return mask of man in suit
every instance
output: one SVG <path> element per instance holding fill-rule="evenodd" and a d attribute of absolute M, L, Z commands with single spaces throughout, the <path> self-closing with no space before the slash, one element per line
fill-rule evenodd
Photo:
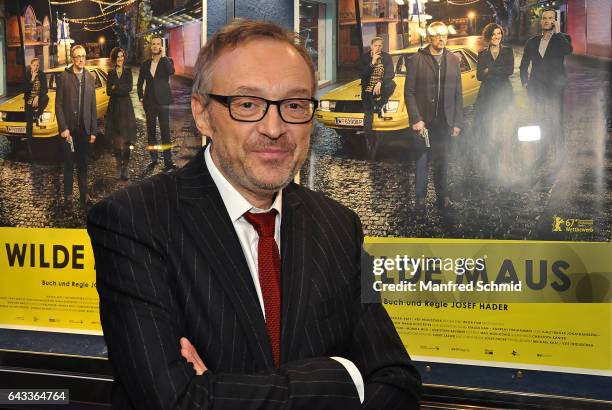
<path fill-rule="evenodd" d="M 535 116 L 541 123 L 544 138 L 554 146 L 558 146 L 563 140 L 563 129 L 562 125 L 563 111 L 563 94 L 567 81 L 564 63 L 565 57 L 572 53 L 571 39 L 569 35 L 557 31 L 556 13 L 554 9 L 546 9 L 542 12 L 540 21 L 542 33 L 529 39 L 526 44 L 520 66 L 520 73 L 522 85 L 526 87 L 531 101 Z"/>
<path fill-rule="evenodd" d="M 150 44 L 151 58 L 141 63 L 137 85 L 137 91 L 139 99 L 143 104 L 145 112 L 147 125 L 148 145 L 151 160 L 147 167 L 150 172 L 157 166 L 159 148 L 157 143 L 156 126 L 158 119 L 161 133 L 161 148 L 164 160 L 164 170 L 168 171 L 176 168 L 172 160 L 172 143 L 170 138 L 169 119 L 169 110 L 172 99 L 169 83 L 169 77 L 175 73 L 173 60 L 165 55 L 165 48 L 161 37 L 153 37 Z"/>
<path fill-rule="evenodd" d="M 463 106 L 460 61 L 454 54 L 446 49 L 448 29 L 443 22 L 432 22 L 427 29 L 429 44 L 407 60 L 407 72 L 404 91 L 410 125 L 415 134 L 414 142 L 417 157 L 415 177 L 416 181 L 415 194 L 416 198 L 415 207 L 420 210 L 425 209 L 430 158 L 433 163 L 434 177 L 434 184 L 437 196 L 436 203 L 440 208 L 445 209 L 451 205 L 447 181 L 448 153 L 451 137 L 458 137 L 463 127 Z"/>
<path fill-rule="evenodd" d="M 70 50 L 73 64 L 69 66 L 61 73 L 57 86 L 55 102 L 55 108 L 60 136 L 65 141 L 62 145 L 64 164 L 63 180 L 64 184 L 64 206 L 69 209 L 72 205 L 73 175 L 75 162 L 77 171 L 77 179 L 80 196 L 80 203 L 82 207 L 87 207 L 90 201 L 87 184 L 87 166 L 88 146 L 95 142 L 97 129 L 97 115 L 95 85 L 95 79 L 85 67 L 86 57 L 86 49 L 80 45 L 76 45 Z"/>
<path fill-rule="evenodd" d="M 377 144 L 376 138 L 372 130 L 374 112 L 380 117 L 384 116 L 385 105 L 395 89 L 393 64 L 391 56 L 387 53 L 383 51 L 383 39 L 380 37 L 374 37 L 371 41 L 370 50 L 364 53 L 361 57 L 360 63 L 361 81 L 362 90 L 361 94 L 364 112 L 364 122 L 363 124 L 366 141 L 372 154 L 375 154 L 375 148 Z"/>
<path fill-rule="evenodd" d="M 291 182 L 307 156 L 316 101 L 314 68 L 305 47 L 296 43 L 293 34 L 272 23 L 236 20 L 216 33 L 201 50 L 195 68 L 192 109 L 198 130 L 213 141 L 183 168 L 173 173 L 160 174 L 116 193 L 96 205 L 89 214 L 88 226 L 96 261 L 101 320 L 115 374 L 113 402 L 116 408 L 241 409 L 405 409 L 418 408 L 420 379 L 382 304 L 361 304 L 360 254 L 363 235 L 357 215 L 329 198 Z"/>

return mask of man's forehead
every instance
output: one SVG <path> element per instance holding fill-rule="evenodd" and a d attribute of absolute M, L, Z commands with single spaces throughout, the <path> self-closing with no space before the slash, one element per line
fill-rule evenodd
<path fill-rule="evenodd" d="M 255 38 L 233 48 L 222 51 L 215 61 L 212 69 L 213 89 L 216 85 L 225 84 L 226 88 L 231 82 L 231 89 L 238 94 L 246 95 L 250 92 L 268 90 L 272 82 L 274 88 L 288 92 L 301 92 L 305 89 L 307 94 L 312 93 L 311 87 L 311 75 L 310 70 L 302 55 L 289 44 L 277 40 L 264 38 Z M 298 79 L 294 77 L 299 74 Z M 250 95 L 261 95 L 260 93 Z"/>
<path fill-rule="evenodd" d="M 427 32 L 430 36 L 442 35 L 442 36 L 450 34 L 447 26 L 442 24 L 440 25 L 432 26 L 428 27 Z"/>
<path fill-rule="evenodd" d="M 549 10 L 542 13 L 542 18 L 545 18 L 543 17 L 548 16 L 550 18 L 555 18 L 556 16 L 556 12 L 551 10 Z"/>

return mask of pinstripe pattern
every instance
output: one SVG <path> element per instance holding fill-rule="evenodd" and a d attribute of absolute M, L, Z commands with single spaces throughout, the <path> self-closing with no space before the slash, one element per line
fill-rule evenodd
<path fill-rule="evenodd" d="M 275 370 L 264 321 L 254 286 L 236 234 L 220 196 L 207 170 L 201 153 L 184 168 L 171 174 L 160 174 L 120 191 L 93 207 L 88 216 L 88 229 L 95 253 L 101 320 L 116 376 L 113 394 L 114 407 L 121 409 L 339 409 L 365 408 L 406 409 L 417 408 L 420 380 L 387 314 L 379 304 L 360 304 L 360 259 L 362 232 L 357 215 L 324 196 L 292 184 L 283 191 L 283 216 L 281 228 L 281 340 L 280 367 Z M 192 342 L 210 370 L 199 378 L 180 355 L 179 339 L 183 335 Z M 344 367 L 329 356 L 339 356 L 351 360 L 361 372 L 365 383 L 365 403 L 360 405 L 355 386 Z"/>

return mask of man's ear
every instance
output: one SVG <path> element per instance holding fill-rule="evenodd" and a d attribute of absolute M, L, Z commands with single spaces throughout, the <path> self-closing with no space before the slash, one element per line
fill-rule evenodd
<path fill-rule="evenodd" d="M 210 116 L 205 106 L 202 102 L 200 97 L 196 95 L 192 95 L 191 100 L 191 108 L 193 117 L 197 128 L 201 134 L 207 137 L 212 137 L 212 128 L 210 125 Z"/>

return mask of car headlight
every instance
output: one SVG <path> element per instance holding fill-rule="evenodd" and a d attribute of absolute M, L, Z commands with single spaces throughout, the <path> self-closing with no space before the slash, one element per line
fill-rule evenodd
<path fill-rule="evenodd" d="M 7 112 L 0 112 L 0 119 L 3 121 L 5 121 L 7 117 Z"/>
<path fill-rule="evenodd" d="M 332 111 L 334 110 L 336 105 L 336 101 L 322 100 L 320 104 L 320 110 L 323 111 Z"/>
<path fill-rule="evenodd" d="M 398 111 L 399 107 L 399 100 L 389 100 L 385 106 L 386 113 L 387 112 L 391 113 L 395 113 Z"/>
<path fill-rule="evenodd" d="M 46 123 L 50 122 L 52 117 L 52 113 L 48 111 L 46 111 L 40 116 L 39 121 L 39 123 Z"/>

